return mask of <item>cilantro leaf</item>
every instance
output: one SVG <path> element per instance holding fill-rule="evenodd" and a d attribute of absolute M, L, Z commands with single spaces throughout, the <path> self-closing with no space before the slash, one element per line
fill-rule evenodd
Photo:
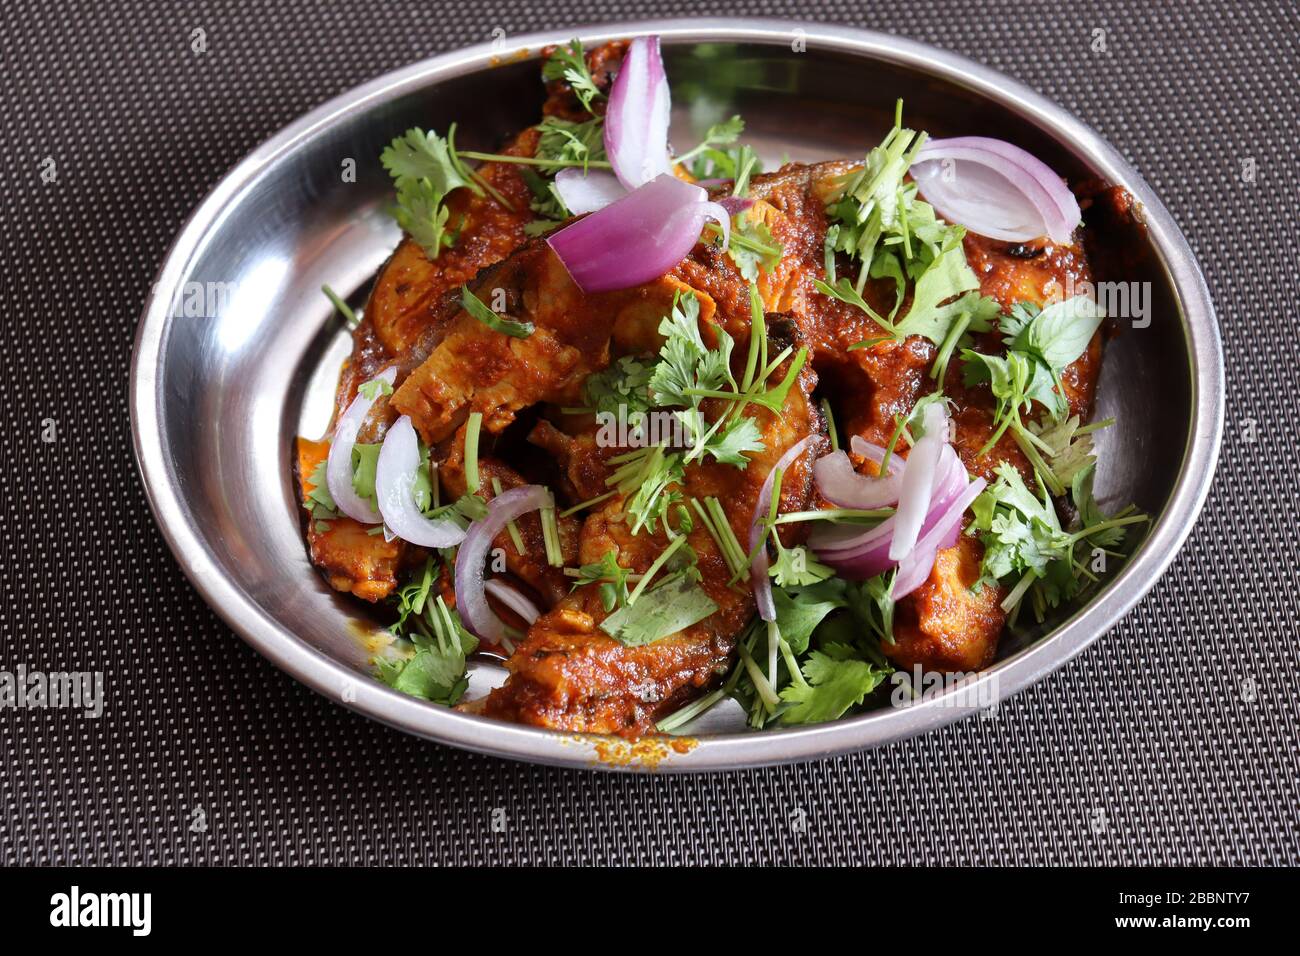
<path fill-rule="evenodd" d="M 434 189 L 427 180 L 403 180 L 397 185 L 397 207 L 393 215 L 398 224 L 424 251 L 430 259 L 436 259 L 443 247 L 449 247 L 454 244 L 453 235 L 446 230 L 450 212 L 442 203 L 445 196 Z"/>
<path fill-rule="evenodd" d="M 1014 573 L 1043 572 L 1049 563 L 1071 554 L 1072 540 L 1061 528 L 1054 506 L 1045 492 L 1041 500 L 1028 490 L 1015 467 L 1006 461 L 996 466 L 997 481 L 981 495 L 974 505 L 975 526 L 985 547 L 982 569 L 984 576 L 999 579 Z"/>
<path fill-rule="evenodd" d="M 1082 355 L 1105 316 L 1104 310 L 1090 298 L 1080 295 L 1051 305 L 1040 310 L 1031 303 L 1020 303 L 1013 307 L 1012 313 L 1000 323 L 1009 347 L 1036 357 L 1056 376 Z"/>
<path fill-rule="evenodd" d="M 837 578 L 830 578 L 820 584 L 791 590 L 783 586 L 773 588 L 773 600 L 776 611 L 776 620 L 781 636 L 789 645 L 794 655 L 801 655 L 807 650 L 812 634 L 827 615 L 836 610 L 847 606 L 845 582 Z"/>
<path fill-rule="evenodd" d="M 762 220 L 744 215 L 734 217 L 728 253 L 743 277 L 750 282 L 758 282 L 760 272 L 771 273 L 782 259 L 783 246 L 774 239 L 767 225 Z"/>
<path fill-rule="evenodd" d="M 717 609 L 717 604 L 698 586 L 682 575 L 642 594 L 636 602 L 613 613 L 600 624 L 602 630 L 626 646 L 642 646 L 675 634 L 713 614 Z"/>
<path fill-rule="evenodd" d="M 897 325 L 897 336 L 922 335 L 937 345 L 942 345 L 956 316 L 974 305 L 964 299 L 964 294 L 979 289 L 979 280 L 968 264 L 960 240 L 960 235 L 955 231 L 946 239 L 942 252 L 920 275 L 915 284 L 912 303 L 903 319 Z"/>
<path fill-rule="evenodd" d="M 428 182 L 433 191 L 442 196 L 469 184 L 454 164 L 446 140 L 431 131 L 427 133 L 419 128 L 412 128 L 394 140 L 381 154 L 381 163 L 399 185 L 403 181 L 423 180 Z"/>
<path fill-rule="evenodd" d="M 598 412 L 617 414 L 622 410 L 629 416 L 638 412 L 646 412 L 652 407 L 648 389 L 656 364 L 635 356 L 622 356 L 605 369 L 589 376 L 584 385 L 584 397 L 588 407 Z"/>
<path fill-rule="evenodd" d="M 438 576 L 438 568 L 432 556 L 427 558 L 422 568 L 413 574 L 409 581 L 395 591 L 395 599 L 400 617 L 392 627 L 393 631 L 399 634 L 405 633 L 408 620 L 412 615 L 418 616 L 422 614 L 431 589 Z"/>
<path fill-rule="evenodd" d="M 376 378 L 362 384 L 358 388 L 358 393 L 362 395 L 371 402 L 375 401 L 381 396 L 393 395 L 393 387 L 385 378 Z"/>
<path fill-rule="evenodd" d="M 717 435 L 704 446 L 704 451 L 721 463 L 734 465 L 744 469 L 748 465 L 747 453 L 763 451 L 765 447 L 756 421 L 750 417 L 740 417 L 729 422 L 721 433 Z"/>
<path fill-rule="evenodd" d="M 779 545 L 779 540 L 777 558 L 769 568 L 769 573 L 780 587 L 796 588 L 815 584 L 833 576 L 834 570 L 828 566 L 817 561 L 806 547 L 801 545 L 789 548 Z"/>
<path fill-rule="evenodd" d="M 312 490 L 306 494 L 307 508 L 313 521 L 317 522 L 317 530 L 323 532 L 329 529 L 327 522 L 340 517 L 336 504 L 328 488 L 327 469 L 327 458 L 321 458 L 307 481 L 312 485 Z"/>
<path fill-rule="evenodd" d="M 1074 474 L 1072 481 L 1072 496 L 1083 530 L 1084 535 L 1092 546 L 1107 548 L 1118 546 L 1125 537 L 1126 529 L 1122 526 L 1112 526 L 1089 532 L 1089 529 L 1105 524 L 1108 519 L 1102 512 L 1093 495 L 1095 461 L 1089 463 Z"/>
<path fill-rule="evenodd" d="M 754 149 L 748 145 L 735 146 L 729 149 L 719 149 L 709 144 L 705 143 L 677 159 L 677 163 L 691 162 L 692 176 L 698 180 L 728 180 L 732 182 L 732 194 L 739 197 L 745 197 L 749 190 L 749 183 L 752 176 L 762 172 L 762 164 Z"/>
<path fill-rule="evenodd" d="M 1059 422 L 1030 426 L 1040 440 L 1050 448 L 1048 463 L 1057 480 L 1064 486 L 1069 486 L 1079 471 L 1097 461 L 1093 451 L 1092 431 L 1107 424 L 1103 422 L 1092 425 L 1088 432 L 1079 433 L 1080 421 L 1079 416 L 1075 415 Z"/>
<path fill-rule="evenodd" d="M 660 405 L 698 405 L 698 399 L 686 394 L 687 390 L 698 388 L 716 388 L 725 382 L 729 372 L 729 358 L 733 341 L 719 328 L 723 353 L 712 354 L 703 342 L 699 328 L 699 302 L 692 293 L 684 295 L 676 294 L 669 314 L 662 320 L 658 331 L 666 339 L 660 351 L 660 359 L 649 382 L 651 394 Z"/>
<path fill-rule="evenodd" d="M 656 530 L 658 521 L 665 516 L 671 505 L 680 499 L 680 492 L 668 492 L 670 486 L 680 484 L 684 479 L 684 458 L 679 452 L 670 452 L 662 445 L 653 445 L 639 449 L 630 455 L 606 481 L 622 494 L 632 496 L 626 505 L 626 511 L 633 519 L 630 530 L 635 534 L 644 526 L 652 532 Z"/>
<path fill-rule="evenodd" d="M 838 719 L 851 707 L 861 704 L 867 695 L 889 676 L 891 670 L 854 657 L 851 649 L 839 644 L 830 644 L 821 650 L 812 652 L 801 668 L 806 683 L 792 682 L 781 691 L 780 699 L 792 705 L 781 714 L 780 722 L 787 725 L 820 723 Z"/>
<path fill-rule="evenodd" d="M 545 82 L 563 81 L 568 84 L 586 110 L 592 111 L 592 101 L 603 95 L 597 86 L 588 68 L 582 44 L 575 38 L 566 46 L 559 46 L 552 52 L 543 65 L 542 74 Z"/>
<path fill-rule="evenodd" d="M 403 619 L 416 652 L 404 661 L 381 657 L 375 660 L 377 677 L 394 689 L 412 696 L 451 706 L 458 702 L 467 688 L 466 657 L 477 648 L 478 642 L 463 626 L 456 612 L 447 608 L 441 595 L 428 602 L 426 592 L 422 614 L 412 613 Z"/>
<path fill-rule="evenodd" d="M 939 221 L 932 206 L 919 199 L 916 183 L 904 180 L 927 135 L 901 127 L 901 101 L 895 125 L 882 143 L 869 152 L 861 169 L 846 178 L 826 209 L 832 224 L 826 235 L 827 282 L 818 285 L 819 291 L 858 306 L 894 338 L 920 335 L 945 348 L 936 367 L 942 372 L 959 336 L 966 327 L 982 318 L 974 297 L 967 295 L 978 289 L 980 283 L 967 262 L 962 244 L 966 229 Z M 894 280 L 896 301 L 887 319 L 867 306 L 862 297 L 867 277 Z M 835 253 L 842 253 L 860 262 L 857 281 L 835 277 Z M 905 300 L 909 280 L 914 287 L 908 314 L 895 326 L 894 321 Z M 875 344 L 872 340 L 855 347 Z"/>
<path fill-rule="evenodd" d="M 540 132 L 534 158 L 554 165 L 542 165 L 537 167 L 552 175 L 560 169 L 577 164 L 586 169 L 586 164 L 607 160 L 604 143 L 604 120 L 599 117 L 584 121 L 576 122 L 552 116 L 546 118 L 534 128 Z"/>
<path fill-rule="evenodd" d="M 745 123 L 742 117 L 736 114 L 720 123 L 711 125 L 707 130 L 701 142 L 701 146 L 710 147 L 733 144 L 738 140 L 745 128 Z"/>
<path fill-rule="evenodd" d="M 588 584 L 599 583 L 603 609 L 608 612 L 619 606 L 625 605 L 629 597 L 628 580 L 631 570 L 619 565 L 613 551 L 605 552 L 599 561 L 582 565 L 577 571 L 574 588 Z"/>
<path fill-rule="evenodd" d="M 449 214 L 444 202 L 448 194 L 460 187 L 475 188 L 463 174 L 450 152 L 447 141 L 433 133 L 413 128 L 391 142 L 381 155 L 381 163 L 394 179 L 397 195 L 397 205 L 393 215 L 398 223 L 422 248 L 430 259 L 436 259 L 442 248 L 452 244 L 453 238 L 446 230 Z"/>
<path fill-rule="evenodd" d="M 363 443 L 355 443 L 352 452 L 352 481 L 355 492 L 361 499 L 370 501 L 371 505 L 377 509 L 375 482 L 377 462 L 382 443 L 367 444 Z"/>

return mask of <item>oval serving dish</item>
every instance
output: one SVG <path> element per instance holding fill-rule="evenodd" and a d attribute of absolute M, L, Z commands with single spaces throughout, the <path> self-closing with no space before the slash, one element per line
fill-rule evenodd
<path fill-rule="evenodd" d="M 903 739 L 989 706 L 1055 670 L 1103 634 L 1152 587 L 1185 539 L 1205 498 L 1217 458 L 1223 415 L 1223 361 L 1212 304 L 1189 245 L 1150 188 L 1111 146 L 1062 110 L 1004 76 L 949 53 L 896 37 L 839 27 L 758 20 L 682 20 L 624 24 L 530 35 L 439 56 L 377 79 L 318 108 L 264 143 L 226 176 L 190 218 L 164 262 L 139 326 L 132 367 L 131 402 L 136 451 L 151 507 L 182 569 L 217 612 L 260 653 L 310 687 L 388 725 L 454 746 L 528 761 L 612 769 L 719 770 L 818 758 Z M 905 97 L 909 125 L 940 137 L 976 134 L 1007 139 L 1031 151 L 1072 182 L 1099 180 L 1131 192 L 1141 225 L 1106 240 L 1118 250 L 1123 273 L 1101 278 L 1149 284 L 1149 324 L 1136 323 L 1108 344 L 1095 415 L 1119 419 L 1096 440 L 1107 464 L 1096 489 L 1100 501 L 1132 501 L 1155 519 L 1133 554 L 1092 599 L 1018 638 L 1004 637 L 997 663 L 954 694 L 809 728 L 746 732 L 739 709 L 716 708 L 685 738 L 610 739 L 559 734 L 464 714 L 399 694 L 367 676 L 375 622 L 355 601 L 333 592 L 307 560 L 291 467 L 295 435 L 322 435 L 328 424 L 335 382 L 351 341 L 319 289 L 326 282 L 355 302 L 398 241 L 399 230 L 386 213 L 392 187 L 377 158 L 390 139 L 413 125 L 442 130 L 456 120 L 462 147 L 491 150 L 506 135 L 532 121 L 543 95 L 536 76 L 541 48 L 578 36 L 586 43 L 658 33 L 675 95 L 674 142 L 693 142 L 707 124 L 739 111 L 747 120 L 746 138 L 769 163 L 861 156 L 891 124 L 896 97 Z M 471 697 L 502 681 L 501 667 L 480 661 L 471 670 Z M 340 174 L 354 161 L 355 182 Z"/>

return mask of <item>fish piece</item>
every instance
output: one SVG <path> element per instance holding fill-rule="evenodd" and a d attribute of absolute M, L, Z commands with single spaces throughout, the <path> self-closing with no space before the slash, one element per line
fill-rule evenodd
<path fill-rule="evenodd" d="M 475 294 L 498 313 L 533 324 L 534 332 L 521 339 L 493 330 L 462 309 L 458 302 L 444 305 L 451 313 L 444 336 L 425 361 L 408 376 L 392 397 L 394 407 L 411 418 L 424 440 L 432 445 L 447 436 L 473 412 L 482 412 L 486 431 L 497 434 L 513 423 L 518 412 L 535 404 L 579 405 L 587 376 L 608 366 L 613 330 L 645 328 L 651 314 L 656 322 L 669 312 L 675 294 L 684 288 L 681 280 L 671 275 L 632 289 L 584 296 L 550 247 L 539 238 L 485 273 L 472 285 Z M 705 300 L 701 299 L 701 311 L 712 313 Z"/>
<path fill-rule="evenodd" d="M 399 539 L 388 542 L 382 534 L 370 534 L 372 527 L 341 515 L 326 522 L 308 521 L 309 552 L 313 564 L 322 570 L 331 586 L 371 602 L 376 602 L 388 596 L 396 586 L 398 569 L 405 563 L 409 546 Z M 329 442 L 298 438 L 298 467 L 304 507 L 310 507 L 308 496 L 316 487 L 310 479 L 317 467 L 329 455 Z"/>
<path fill-rule="evenodd" d="M 712 615 L 678 633 L 643 646 L 627 647 L 599 628 L 607 616 L 596 584 L 582 586 L 537 621 L 506 665 L 511 677 L 480 708 L 483 713 L 512 721 L 561 730 L 640 736 L 653 731 L 655 722 L 719 682 L 729 670 L 736 643 L 756 613 L 749 583 L 727 586 L 732 574 L 710 534 L 697 520 L 687 542 L 697 555 L 702 588 L 719 608 Z M 761 486 L 777 459 L 794 443 L 821 428 L 820 417 L 807 401 L 816 378 L 805 368 L 778 416 L 761 409 L 756 415 L 766 449 L 753 455 L 745 469 L 714 462 L 688 466 L 683 493 L 689 498 L 717 497 L 737 538 L 744 543 Z M 580 560 L 591 563 L 612 552 L 621 566 L 642 574 L 669 543 L 665 534 L 631 533 L 623 499 L 618 496 L 589 516 L 583 524 Z M 812 496 L 811 464 L 821 447 L 814 441 L 786 472 L 779 504 L 780 513 L 807 508 Z"/>
<path fill-rule="evenodd" d="M 986 582 L 977 592 L 970 589 L 979 579 L 983 547 L 977 540 L 963 535 L 955 547 L 940 551 L 929 579 L 914 592 L 898 603 L 894 625 L 895 643 L 882 642 L 881 648 L 892 662 L 906 670 L 918 665 L 926 672 L 978 671 L 992 663 L 1006 617 L 1000 605 L 1007 595 L 1007 588 Z"/>

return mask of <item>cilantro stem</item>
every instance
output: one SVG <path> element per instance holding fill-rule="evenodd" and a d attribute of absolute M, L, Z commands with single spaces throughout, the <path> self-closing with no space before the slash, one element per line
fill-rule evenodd
<path fill-rule="evenodd" d="M 1080 427 L 1075 430 L 1074 435 L 1077 436 L 1091 433 L 1114 425 L 1116 421 L 1115 417 L 1110 417 L 1103 420 L 1085 425 Z"/>
<path fill-rule="evenodd" d="M 744 576 L 748 576 L 748 561 L 722 506 L 716 497 L 708 497 L 705 501 L 705 506 L 709 511 L 715 523 L 719 537 L 732 556 L 732 567 L 744 572 Z"/>
<path fill-rule="evenodd" d="M 906 425 L 907 417 L 899 413 L 895 418 L 895 428 L 887 444 L 878 469 L 878 474 L 883 475 L 887 474 L 887 468 L 897 443 Z"/>
<path fill-rule="evenodd" d="M 792 347 L 788 346 L 760 372 L 759 384 L 765 384 L 779 366 L 793 351 Z"/>
<path fill-rule="evenodd" d="M 335 293 L 329 285 L 322 285 L 321 290 L 329 300 L 335 309 L 342 315 L 350 329 L 355 329 L 359 323 L 359 319 L 352 308 L 340 297 Z"/>
<path fill-rule="evenodd" d="M 669 733 L 700 716 L 732 693 L 739 681 L 743 666 L 738 664 L 733 666 L 727 679 L 722 686 L 704 697 L 680 709 L 657 724 L 657 729 L 664 733 Z"/>
<path fill-rule="evenodd" d="M 1012 425 L 1012 435 L 1039 477 L 1051 493 L 1058 496 L 1064 493 L 1065 488 L 1035 446 L 1038 443 L 1028 440 L 1034 436 L 1021 426 L 1017 416 L 1013 415 L 1008 418 Z"/>
<path fill-rule="evenodd" d="M 733 184 L 732 195 L 736 197 L 742 197 L 748 192 L 750 179 L 754 168 L 757 163 L 757 154 L 750 152 L 745 155 L 742 166 L 737 172 Z"/>
<path fill-rule="evenodd" d="M 827 398 L 822 398 L 820 402 L 820 406 L 827 425 L 827 429 L 833 452 L 838 451 L 840 447 L 837 432 L 836 425 L 831 406 Z"/>
<path fill-rule="evenodd" d="M 713 147 L 713 143 L 707 139 L 697 144 L 695 147 L 678 156 L 670 157 L 673 164 L 685 167 L 685 165 L 709 149 Z"/>
<path fill-rule="evenodd" d="M 712 520 L 706 510 L 696 498 L 691 498 L 691 504 L 697 513 L 703 525 L 710 535 L 729 570 L 735 575 L 739 573 L 727 548 L 724 544 Z M 734 577 L 729 583 L 734 583 Z"/>
<path fill-rule="evenodd" d="M 517 554 L 521 556 L 525 555 L 525 549 L 523 541 L 515 521 L 512 518 L 507 524 L 507 530 L 514 546 Z M 498 477 L 494 475 L 491 480 L 495 497 L 502 495 L 502 486 Z"/>
<path fill-rule="evenodd" d="M 756 692 L 770 714 L 780 705 L 780 699 L 766 678 L 758 667 L 749 651 L 743 644 L 739 644 L 738 650 L 746 669 L 754 684 Z"/>
<path fill-rule="evenodd" d="M 771 523 L 777 525 L 819 520 L 854 523 L 863 520 L 878 520 L 890 517 L 894 513 L 894 509 L 890 508 L 865 510 L 861 509 L 835 508 L 790 512 L 779 516 Z"/>
<path fill-rule="evenodd" d="M 741 385 L 741 393 L 747 393 L 753 384 L 760 344 L 760 339 L 766 339 L 766 322 L 761 299 L 756 284 L 750 283 L 749 288 L 751 315 L 751 327 L 746 369 Z"/>
<path fill-rule="evenodd" d="M 657 723 L 655 728 L 661 733 L 670 734 L 709 710 L 727 696 L 727 691 L 725 687 L 719 687 L 707 695 L 685 706 Z"/>
<path fill-rule="evenodd" d="M 709 442 L 726 420 L 726 416 L 720 416 L 714 423 L 707 432 L 702 435 L 690 452 L 686 454 L 683 460 L 683 464 L 689 464 L 697 458 L 703 455 Z"/>
<path fill-rule="evenodd" d="M 777 664 L 779 652 L 779 647 L 782 642 L 778 624 L 774 620 L 767 622 L 768 646 L 768 681 L 774 688 L 777 684 Z"/>
<path fill-rule="evenodd" d="M 527 157 L 471 151 L 460 151 L 459 156 L 481 161 L 507 163 L 555 168 L 566 167 L 591 167 L 605 169 L 612 169 L 612 164 L 606 160 L 582 160 L 540 159 L 533 157 Z"/>
<path fill-rule="evenodd" d="M 985 444 L 976 455 L 977 458 L 981 458 L 990 450 L 995 447 L 1011 423 L 1011 415 L 1006 415 L 999 426 Z"/>
<path fill-rule="evenodd" d="M 480 430 L 483 416 L 481 412 L 475 412 L 470 414 L 467 422 L 464 449 L 464 471 L 466 482 L 466 489 L 468 494 L 476 494 L 480 487 L 480 480 L 478 466 L 478 451 Z"/>
<path fill-rule="evenodd" d="M 1000 605 L 1004 611 L 1010 612 L 1013 608 L 1017 608 L 1025 593 L 1038 577 L 1034 571 L 1027 571 Z"/>
<path fill-rule="evenodd" d="M 681 394 L 690 397 L 712 398 L 736 401 L 744 400 L 749 401 L 749 397 L 742 393 L 722 390 L 697 388 L 688 388 L 682 390 Z"/>
<path fill-rule="evenodd" d="M 628 597 L 626 603 L 629 607 L 635 604 L 636 600 L 644 591 L 653 577 L 686 540 L 686 535 L 681 535 L 676 538 L 663 550 L 649 567 Z"/>
<path fill-rule="evenodd" d="M 752 400 L 767 407 L 774 413 L 779 413 L 784 405 L 788 393 L 806 361 L 808 353 L 807 348 L 801 347 L 792 364 L 781 384 L 769 390 L 761 396 L 756 396 Z M 772 367 L 773 372 L 779 362 Z"/>
<path fill-rule="evenodd" d="M 1149 522 L 1149 515 L 1139 514 L 1120 518 L 1113 518 L 1085 528 L 1070 535 L 1071 544 L 1089 537 L 1096 532 L 1138 523 Z"/>
<path fill-rule="evenodd" d="M 581 502 L 559 513 L 559 517 L 568 517 L 579 511 L 610 498 L 618 493 L 618 489 L 613 489 L 586 501 Z"/>
<path fill-rule="evenodd" d="M 467 170 L 469 177 L 486 191 L 491 198 L 510 211 L 515 211 L 516 207 L 483 176 L 477 170 Z"/>
<path fill-rule="evenodd" d="M 972 320 L 972 313 L 968 311 L 961 314 L 948 331 L 941 346 L 934 365 L 931 371 L 931 377 L 942 387 L 951 357 L 957 343 L 970 325 Z"/>
<path fill-rule="evenodd" d="M 558 526 L 554 505 L 540 509 L 540 516 L 546 557 L 549 565 L 555 567 L 562 567 L 564 563 L 562 548 L 560 544 Z"/>
<path fill-rule="evenodd" d="M 789 672 L 793 681 L 806 688 L 808 685 L 798 666 L 791 647 L 786 640 L 782 637 L 780 644 L 782 654 Z"/>

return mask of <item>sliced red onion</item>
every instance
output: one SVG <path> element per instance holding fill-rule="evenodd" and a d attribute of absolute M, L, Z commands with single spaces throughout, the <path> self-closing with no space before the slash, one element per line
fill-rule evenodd
<path fill-rule="evenodd" d="M 752 197 L 747 197 L 727 196 L 718 200 L 718 204 L 726 210 L 730 215 L 734 216 L 749 209 L 754 205 L 755 201 Z M 704 186 L 707 184 L 703 181 L 699 181 L 698 185 Z"/>
<path fill-rule="evenodd" d="M 758 547 L 766 531 L 764 523 L 769 512 L 775 473 L 779 470 L 784 471 L 801 454 L 813 437 L 809 435 L 793 445 L 784 453 L 767 475 L 761 487 L 752 517 L 748 541 L 748 546 L 752 554 L 750 569 L 751 583 L 759 613 L 764 621 L 774 621 L 776 616 L 769 577 L 769 563 L 766 547 Z"/>
<path fill-rule="evenodd" d="M 531 626 L 540 616 L 541 612 L 529 598 L 512 586 L 498 579 L 490 579 L 485 582 L 485 592 L 498 600 Z"/>
<path fill-rule="evenodd" d="M 403 415 L 389 429 L 378 456 L 375 481 L 376 495 L 386 531 L 410 543 L 429 548 L 445 548 L 459 544 L 465 537 L 465 531 L 454 521 L 427 518 L 416 503 L 413 491 L 421 461 L 418 438 L 410 417 Z"/>
<path fill-rule="evenodd" d="M 908 554 L 915 544 L 933 499 L 941 454 L 947 444 L 948 420 L 945 403 L 940 401 L 927 405 L 922 418 L 924 434 L 909 451 L 900 480 L 901 484 L 895 516 L 895 529 L 888 556 L 896 562 Z"/>
<path fill-rule="evenodd" d="M 852 435 L 850 441 L 850 445 L 853 452 L 879 466 L 885 458 L 886 449 L 878 445 L 869 442 L 857 435 Z M 903 468 L 903 463 L 899 456 L 890 454 L 887 471 L 892 475 L 900 473 Z"/>
<path fill-rule="evenodd" d="M 576 166 L 560 170 L 555 176 L 555 186 L 567 209 L 575 216 L 596 211 L 625 196 L 628 192 L 613 174 L 602 170 L 589 170 L 585 172 Z"/>
<path fill-rule="evenodd" d="M 818 490 L 823 498 L 838 507 L 858 509 L 876 509 L 894 504 L 898 500 L 901 484 L 898 474 L 891 470 L 890 474 L 881 477 L 859 474 L 855 469 L 847 453 L 841 450 L 819 458 L 814 464 L 814 476 Z"/>
<path fill-rule="evenodd" d="M 893 567 L 898 563 L 889 556 L 897 519 L 892 517 L 865 531 L 855 526 L 825 524 L 814 527 L 808 542 L 820 560 L 833 567 L 844 577 L 851 580 L 865 580 Z M 940 478 L 921 529 L 922 538 L 937 524 L 953 500 L 960 496 L 968 484 L 969 478 L 959 458 L 950 445 L 944 445 L 939 466 Z"/>
<path fill-rule="evenodd" d="M 708 201 L 706 190 L 665 173 L 619 200 L 553 233 L 547 241 L 578 286 L 587 294 L 634 287 L 664 275 L 677 265 L 695 245 L 707 220 L 716 220 L 723 230 L 724 248 L 729 240 L 730 216 L 718 203 Z"/>
<path fill-rule="evenodd" d="M 619 181 L 630 191 L 671 170 L 668 154 L 668 132 L 670 117 L 670 92 L 660 53 L 660 40 L 658 36 L 637 37 L 630 44 L 611 90 L 604 123 L 604 142 L 607 155 Z"/>
<path fill-rule="evenodd" d="M 357 495 L 353 486 L 352 453 L 359 430 L 375 401 L 359 392 L 337 422 L 327 460 L 327 485 L 337 507 L 341 513 L 362 523 L 377 523 L 382 519 L 370 502 Z M 395 381 L 397 367 L 388 367 L 376 377 L 391 386 Z"/>
<path fill-rule="evenodd" d="M 899 565 L 898 573 L 893 584 L 892 595 L 895 600 L 902 598 L 922 585 L 929 577 L 933 569 L 938 550 L 954 546 L 960 533 L 962 518 L 966 510 L 987 485 L 983 478 L 977 478 L 968 485 L 947 507 L 939 516 L 932 527 L 918 542 L 916 547 Z"/>
<path fill-rule="evenodd" d="M 485 594 L 485 562 L 493 541 L 509 522 L 525 514 L 554 504 L 554 499 L 548 489 L 540 485 L 526 485 L 507 491 L 487 502 L 488 513 L 485 517 L 472 523 L 457 553 L 455 567 L 455 590 L 457 609 L 467 629 L 482 639 L 498 644 L 505 631 L 505 625 L 489 606 Z"/>
<path fill-rule="evenodd" d="M 1072 192 L 1052 169 L 1025 150 L 1001 140 L 974 136 L 926 141 L 909 170 L 924 197 L 944 219 L 962 225 L 983 236 L 1013 242 L 1026 242 L 1045 235 L 1058 244 L 1068 245 L 1081 219 L 1081 210 Z M 945 168 L 946 160 L 954 165 Z"/>

